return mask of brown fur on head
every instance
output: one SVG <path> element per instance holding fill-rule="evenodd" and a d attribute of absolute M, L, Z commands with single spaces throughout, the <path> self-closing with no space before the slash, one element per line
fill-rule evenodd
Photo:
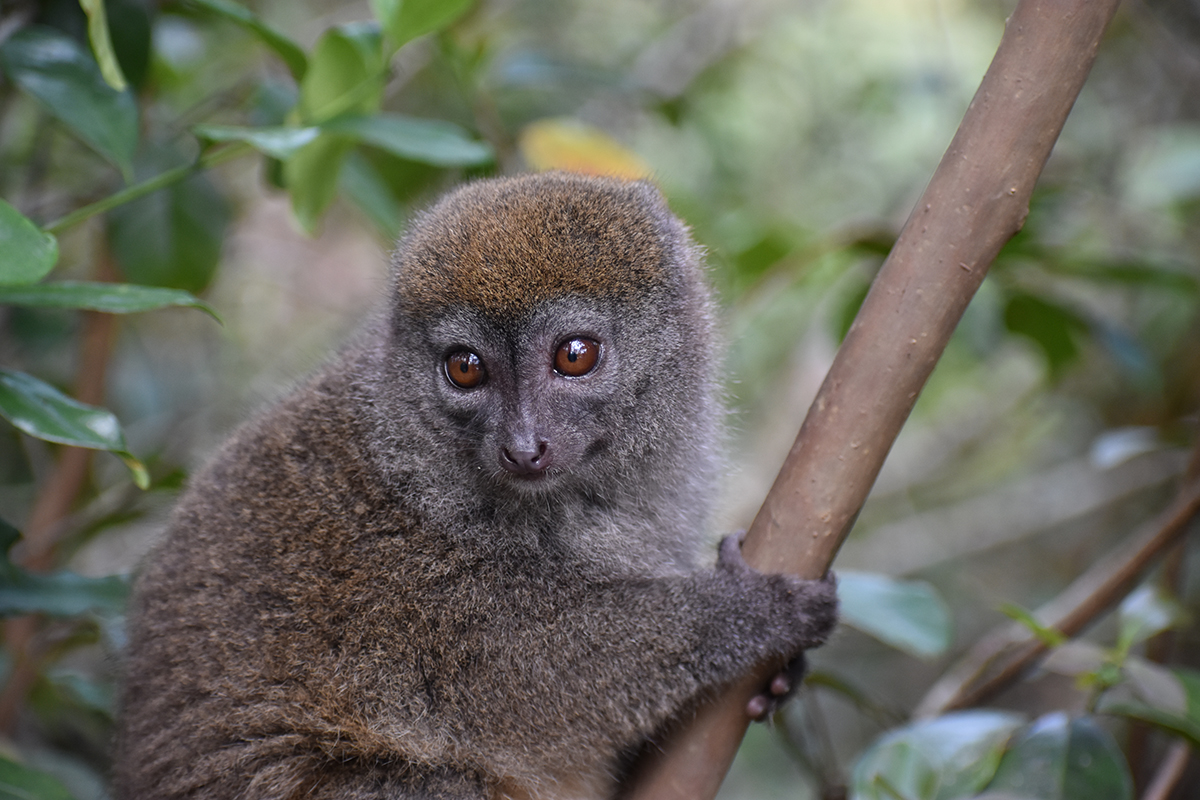
<path fill-rule="evenodd" d="M 674 221 L 656 189 L 648 183 L 586 177 L 567 173 L 553 173 L 471 183 L 444 198 L 419 219 L 397 255 L 404 268 L 397 277 L 396 296 L 416 316 L 444 309 L 449 302 L 469 305 L 494 318 L 517 315 L 546 300 L 572 294 L 627 299 L 646 293 L 647 287 L 664 281 L 664 260 L 678 256 L 668 248 L 677 235 L 668 226 Z"/>

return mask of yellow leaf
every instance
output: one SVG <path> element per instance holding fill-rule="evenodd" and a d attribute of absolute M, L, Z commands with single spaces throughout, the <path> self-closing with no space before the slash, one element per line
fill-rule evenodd
<path fill-rule="evenodd" d="M 526 164 L 536 172 L 555 169 L 586 174 L 611 176 L 634 180 L 650 177 L 652 171 L 644 161 L 602 131 L 574 120 L 561 118 L 541 120 L 527 125 L 520 135 L 519 147 Z"/>

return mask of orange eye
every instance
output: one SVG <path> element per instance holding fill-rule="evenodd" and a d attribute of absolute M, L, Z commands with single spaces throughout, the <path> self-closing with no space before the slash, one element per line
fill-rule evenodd
<path fill-rule="evenodd" d="M 463 350 L 452 353 L 445 359 L 445 372 L 447 377 L 452 384 L 463 389 L 472 389 L 483 383 L 487 373 L 482 361 L 478 355 L 472 352 Z"/>
<path fill-rule="evenodd" d="M 554 365 L 555 369 L 559 374 L 570 377 L 581 377 L 594 369 L 598 361 L 600 350 L 600 344 L 592 339 L 579 337 L 571 339 L 559 345 L 555 354 Z"/>

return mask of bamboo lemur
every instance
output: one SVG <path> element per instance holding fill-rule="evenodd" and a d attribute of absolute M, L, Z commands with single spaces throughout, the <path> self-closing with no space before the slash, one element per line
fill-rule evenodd
<path fill-rule="evenodd" d="M 115 780 L 120 798 L 611 798 L 631 754 L 693 704 L 767 660 L 791 658 L 823 641 L 836 619 L 834 584 L 759 574 L 741 562 L 737 539 L 726 538 L 714 569 L 699 564 L 718 469 L 716 442 L 723 412 L 717 393 L 713 309 L 697 246 L 651 184 L 552 173 L 476 182 L 452 192 L 416 221 L 396 250 L 388 314 L 311 381 L 240 430 L 194 480 L 175 512 L 169 533 L 145 565 L 133 601 Z"/>

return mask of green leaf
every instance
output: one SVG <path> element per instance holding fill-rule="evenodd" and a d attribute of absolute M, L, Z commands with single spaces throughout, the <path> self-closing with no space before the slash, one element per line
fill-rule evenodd
<path fill-rule="evenodd" d="M 118 614 L 124 611 L 130 591 L 129 583 L 119 577 L 92 578 L 65 571 L 45 575 L 29 573 L 14 567 L 0 587 L 0 616 L 18 616 L 35 613 L 61 617 L 76 616 L 90 611 Z"/>
<path fill-rule="evenodd" d="M 1045 354 L 1052 376 L 1058 376 L 1078 355 L 1079 349 L 1075 340 L 1076 336 L 1087 332 L 1087 324 L 1075 313 L 1061 306 L 1023 292 L 1014 292 L 1005 307 L 1004 318 L 1006 327 L 1012 332 L 1032 339 Z"/>
<path fill-rule="evenodd" d="M 1200 671 L 1183 667 L 1176 667 L 1171 670 L 1180 681 L 1185 689 L 1187 701 L 1186 706 L 1186 715 L 1192 720 L 1200 723 Z"/>
<path fill-rule="evenodd" d="M 0 304 L 58 308 L 83 309 L 116 314 L 138 313 L 172 306 L 191 307 L 204 311 L 219 322 L 220 318 L 212 307 L 187 292 L 178 290 L 129 284 L 90 282 L 60 281 L 12 288 L 0 287 Z"/>
<path fill-rule="evenodd" d="M 1126 597 L 1119 606 L 1119 646 L 1125 650 L 1134 644 L 1141 642 L 1167 630 L 1185 625 L 1189 620 L 1189 616 L 1184 608 L 1172 597 L 1156 585 L 1145 584 Z"/>
<path fill-rule="evenodd" d="M 1187 739 L 1193 748 L 1200 748 L 1200 725 L 1195 720 L 1168 712 L 1145 703 L 1134 701 L 1115 701 L 1102 703 L 1097 710 L 1102 713 L 1123 716 L 1153 725 L 1177 736 Z"/>
<path fill-rule="evenodd" d="M 119 614 L 124 610 L 129 591 L 129 583 L 118 577 L 90 578 L 66 571 L 49 574 L 31 573 L 13 564 L 8 555 L 10 549 L 20 538 L 20 532 L 0 519 L 0 616 L 10 616 L 34 613 L 43 613 L 55 616 L 73 616 L 90 611 Z"/>
<path fill-rule="evenodd" d="M 134 283 L 199 293 L 211 282 L 219 262 L 225 234 L 232 214 L 228 204 L 205 174 L 194 175 L 110 211 L 108 215 L 108 231 L 113 252 L 125 278 Z M 139 173 L 157 174 L 179 163 L 183 159 L 166 148 L 144 148 L 139 161 Z"/>
<path fill-rule="evenodd" d="M 308 60 L 302 48 L 288 37 L 256 16 L 248 9 L 229 0 L 189 0 L 192 4 L 223 18 L 227 19 L 248 30 L 256 36 L 282 59 L 295 79 L 300 82 L 305 77 L 308 66 Z"/>
<path fill-rule="evenodd" d="M 447 27 L 473 5 L 473 0 L 371 0 L 371 8 L 387 33 L 394 50 L 398 49 L 412 39 Z"/>
<path fill-rule="evenodd" d="M 282 126 L 286 123 L 289 115 L 296 106 L 299 98 L 299 87 L 290 81 L 265 76 L 258 84 L 249 100 L 248 117 L 250 124 L 256 127 Z"/>
<path fill-rule="evenodd" d="M 870 289 L 871 283 L 867 280 L 862 280 L 852 290 L 847 292 L 843 297 L 832 317 L 833 331 L 839 342 L 844 341 Z"/>
<path fill-rule="evenodd" d="M 132 158 L 138 142 L 138 111 L 132 94 L 128 89 L 118 92 L 106 83 L 91 55 L 67 35 L 48 27 L 31 25 L 15 32 L 0 48 L 0 64 L 17 86 L 32 96 L 83 140 L 120 169 L 127 179 L 132 171 Z"/>
<path fill-rule="evenodd" d="M 1042 662 L 1042 668 L 1050 672 L 1069 677 L 1079 679 L 1097 671 L 1111 661 L 1111 651 L 1092 643 L 1076 639 L 1054 647 Z"/>
<path fill-rule="evenodd" d="M 1007 616 L 1020 623 L 1027 628 L 1045 645 L 1051 648 L 1060 646 L 1067 642 L 1067 637 L 1056 629 L 1044 625 L 1029 611 L 1014 604 L 1003 604 L 999 610 Z"/>
<path fill-rule="evenodd" d="M 74 800 L 73 796 L 60 781 L 51 775 L 29 768 L 0 755 L 0 797 L 4 800 Z"/>
<path fill-rule="evenodd" d="M 124 437 L 116 417 L 107 410 L 84 404 L 66 396 L 53 387 L 24 373 L 0 369 L 0 414 L 20 430 L 34 437 L 57 443 L 112 452 L 124 461 L 134 474 L 135 483 L 145 489 L 149 484 L 149 478 L 143 465 L 128 452 Z"/>
<path fill-rule="evenodd" d="M 110 683 L 102 682 L 81 674 L 73 672 L 56 670 L 44 675 L 48 682 L 58 690 L 67 695 L 80 707 L 109 717 L 113 716 L 116 706 L 116 688 Z"/>
<path fill-rule="evenodd" d="M 365 158 L 359 152 L 350 152 L 341 170 L 341 187 L 355 204 L 371 219 L 385 239 L 393 242 L 399 235 L 403 213 L 399 204 L 384 181 Z"/>
<path fill-rule="evenodd" d="M 126 81 L 116 57 L 110 35 L 104 0 L 78 0 L 88 19 L 88 37 L 95 57 L 102 75 L 108 85 L 118 92 L 125 90 L 127 86 Z"/>
<path fill-rule="evenodd" d="M 58 245 L 55 237 L 40 230 L 35 224 L 6 202 L 0 199 L 0 286 L 11 286 L 35 283 L 47 274 L 54 267 L 58 257 Z"/>
<path fill-rule="evenodd" d="M 257 150 L 274 158 L 285 160 L 296 154 L 300 149 L 316 140 L 321 135 L 321 129 L 315 126 L 303 127 L 286 127 L 282 126 L 254 128 L 238 126 L 202 125 L 193 128 L 193 133 L 202 140 L 213 142 L 241 141 L 249 144 Z"/>
<path fill-rule="evenodd" d="M 1121 690 L 1128 689 L 1132 696 L 1161 710 L 1184 716 L 1189 715 L 1189 709 L 1194 709 L 1195 697 L 1190 693 L 1187 681 L 1165 666 L 1130 654 L 1121 666 L 1122 678 Z"/>
<path fill-rule="evenodd" d="M 303 148 L 284 163 L 284 181 L 291 197 L 293 213 L 304 230 L 310 233 L 315 232 L 320 217 L 336 196 L 342 163 L 352 148 L 354 141 L 344 136 L 323 135 L 315 141 Z"/>
<path fill-rule="evenodd" d="M 371 114 L 378 110 L 382 97 L 386 64 L 381 50 L 382 40 L 377 26 L 366 23 L 356 23 L 329 29 L 318 42 L 301 86 L 298 108 L 301 121 L 305 123 L 322 122 L 346 113 Z"/>
<path fill-rule="evenodd" d="M 856 800 L 895 800 L 896 795 L 913 800 L 949 800 L 976 794 L 993 777 L 1008 738 L 1024 721 L 1020 715 L 1005 712 L 977 710 L 953 713 L 931 720 L 924 720 L 888 732 L 866 750 L 855 765 L 852 778 L 852 797 Z"/>
<path fill-rule="evenodd" d="M 884 575 L 852 572 L 838 572 L 838 590 L 842 620 L 890 645 L 921 658 L 931 658 L 943 654 L 951 644 L 951 625 L 949 612 L 945 604 L 931 585 L 920 581 L 900 581 Z"/>
<path fill-rule="evenodd" d="M 152 49 L 151 33 L 152 29 L 152 13 L 157 15 L 157 6 L 153 7 L 142 0 L 106 0 L 104 4 L 108 23 L 108 30 L 115 56 L 125 78 L 133 88 L 134 96 L 145 83 Z"/>
<path fill-rule="evenodd" d="M 748 242 L 754 242 L 742 248 L 733 256 L 729 273 L 731 291 L 737 296 L 753 287 L 774 268 L 798 250 L 803 240 L 803 234 L 781 226 L 773 226 L 761 231 L 755 230 L 746 232 Z M 564 123 L 560 130 L 576 124 L 568 121 Z M 523 148 L 528 149 L 528 143 L 523 140 Z M 535 124 L 549 125 L 548 121 Z"/>
<path fill-rule="evenodd" d="M 366 162 L 366 167 L 387 186 L 391 194 L 402 207 L 420 205 L 428 193 L 444 182 L 445 176 L 442 169 L 434 166 L 398 157 L 374 147 L 356 148 L 355 155 Z"/>
<path fill-rule="evenodd" d="M 443 167 L 476 165 L 489 162 L 495 157 L 489 144 L 473 138 L 462 128 L 450 122 L 414 118 L 396 114 L 382 113 L 371 116 L 345 116 L 325 123 L 321 127 L 328 132 L 348 135 L 365 144 L 372 145 L 397 156 L 420 162 Z"/>
<path fill-rule="evenodd" d="M 405 159 L 441 167 L 478 165 L 489 162 L 495 157 L 491 147 L 485 142 L 472 138 L 466 130 L 450 122 L 412 118 L 397 114 L 379 114 L 372 116 L 345 116 L 314 126 L 297 127 L 279 126 L 254 128 L 238 126 L 204 125 L 195 127 L 193 131 L 199 138 L 212 142 L 241 141 L 274 158 L 288 160 L 320 137 L 323 132 L 372 146 Z"/>
<path fill-rule="evenodd" d="M 1057 712 L 1041 717 L 1017 737 L 1001 761 L 988 790 L 1044 800 L 1132 800 L 1133 790 L 1128 767 L 1120 750 L 1110 734 L 1088 717 L 1071 719 L 1065 713 Z"/>
<path fill-rule="evenodd" d="M 26 374 L 0 369 L 0 413 L 21 430 L 38 438 L 63 444 L 106 450 L 125 450 L 125 442 L 116 418 L 106 410 L 80 403 L 64 395 L 52 387 Z"/>
<path fill-rule="evenodd" d="M 1101 647 L 1086 641 L 1072 640 L 1054 649 L 1042 662 L 1042 669 L 1076 679 L 1077 688 L 1101 691 L 1100 701 L 1106 703 L 1133 698 L 1174 714 L 1185 714 L 1187 702 L 1186 692 L 1179 679 L 1167 668 L 1137 656 Z"/>
<path fill-rule="evenodd" d="M 1150 723 L 1189 740 L 1193 747 L 1200 748 L 1200 672 L 1185 668 L 1174 668 L 1170 671 L 1183 691 L 1185 700 L 1182 706 L 1166 693 L 1159 692 L 1159 697 L 1150 696 L 1148 692 L 1138 691 L 1136 698 L 1105 695 L 1098 704 L 1098 712 L 1120 715 Z"/>

